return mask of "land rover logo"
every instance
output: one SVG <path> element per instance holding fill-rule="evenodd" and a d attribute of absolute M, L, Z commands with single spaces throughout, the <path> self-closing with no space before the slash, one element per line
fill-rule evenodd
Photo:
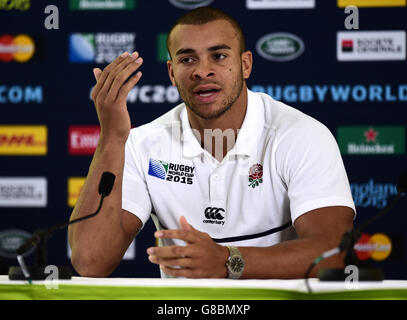
<path fill-rule="evenodd" d="M 20 230 L 7 230 L 0 232 L 0 256 L 7 258 L 16 258 L 17 256 L 16 250 L 31 236 L 28 232 Z M 34 249 L 33 249 L 24 254 L 23 256 L 29 255 Z"/>
<path fill-rule="evenodd" d="M 298 37 L 292 34 L 286 33 L 273 33 L 264 36 L 259 39 L 256 46 L 257 52 L 264 58 L 273 61 L 288 61 L 293 60 L 300 56 L 304 52 L 305 46 L 302 40 Z"/>
<path fill-rule="evenodd" d="M 184 9 L 194 9 L 202 6 L 206 6 L 210 4 L 214 0 L 169 0 L 170 3 L 179 8 Z"/>

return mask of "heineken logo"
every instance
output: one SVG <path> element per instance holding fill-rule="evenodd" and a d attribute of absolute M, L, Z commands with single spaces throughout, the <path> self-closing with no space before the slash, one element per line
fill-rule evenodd
<path fill-rule="evenodd" d="M 136 0 L 69 0 L 70 10 L 129 10 L 134 9 L 136 4 Z"/>
<path fill-rule="evenodd" d="M 176 164 L 160 160 L 150 159 L 149 162 L 149 166 L 148 175 L 155 177 L 159 179 L 174 182 L 188 184 L 193 184 L 194 173 L 195 167 L 190 166 L 181 164 Z"/>
<path fill-rule="evenodd" d="M 169 0 L 170 3 L 179 8 L 184 9 L 194 9 L 200 7 L 209 5 L 214 0 Z"/>
<path fill-rule="evenodd" d="M 257 51 L 259 55 L 268 60 L 281 62 L 293 60 L 300 56 L 305 50 L 305 46 L 302 40 L 298 37 L 292 34 L 286 33 L 273 33 L 264 36 L 259 39 L 256 46 Z"/>
<path fill-rule="evenodd" d="M 16 250 L 27 240 L 32 236 L 28 232 L 20 230 L 6 230 L 1 232 L 0 233 L 0 256 L 7 258 L 16 258 L 17 256 Z M 28 252 L 26 252 L 23 256 L 29 255 L 35 249 L 33 248 Z"/>
<path fill-rule="evenodd" d="M 338 137 L 337 135 L 338 144 L 342 154 L 349 155 L 366 155 L 389 154 L 405 154 L 405 128 L 402 126 L 371 126 L 367 127 L 359 126 L 344 126 L 338 128 Z"/>

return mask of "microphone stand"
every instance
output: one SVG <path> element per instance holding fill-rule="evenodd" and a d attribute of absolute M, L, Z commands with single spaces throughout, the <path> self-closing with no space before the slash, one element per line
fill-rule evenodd
<path fill-rule="evenodd" d="M 381 269 L 369 267 L 368 262 L 363 262 L 357 258 L 354 248 L 355 245 L 361 236 L 363 230 L 369 225 L 385 214 L 392 210 L 403 194 L 401 190 L 388 206 L 370 219 L 363 223 L 361 227 L 352 229 L 344 234 L 339 247 L 341 252 L 345 252 L 344 262 L 346 266 L 349 265 L 354 265 L 358 267 L 359 277 L 359 281 L 384 281 L 384 276 Z M 319 272 L 318 277 L 320 281 L 344 281 L 347 276 L 342 269 L 321 269 Z"/>
<path fill-rule="evenodd" d="M 73 220 L 44 229 L 37 229 L 29 239 L 16 250 L 18 261 L 21 267 L 10 267 L 8 275 L 10 280 L 44 280 L 51 274 L 45 271 L 47 263 L 47 253 L 46 246 L 48 239 L 52 237 L 53 233 L 56 231 L 65 229 L 69 225 L 91 218 L 97 215 L 101 209 L 105 197 L 109 195 L 113 187 L 115 176 L 109 172 L 104 172 L 100 181 L 99 188 L 99 193 L 101 196 L 97 210 L 93 213 Z M 27 267 L 24 262 L 23 258 L 23 254 L 30 250 L 33 246 L 37 246 L 34 266 Z M 62 267 L 57 267 L 58 273 L 53 275 L 54 278 L 63 279 L 71 279 L 72 275 L 72 269 L 66 265 Z"/>
<path fill-rule="evenodd" d="M 344 262 L 345 266 L 354 265 L 358 267 L 359 277 L 358 281 L 380 281 L 384 280 L 382 269 L 372 268 L 368 266 L 367 262 L 363 262 L 358 259 L 355 252 L 354 247 L 361 235 L 361 231 L 365 229 L 369 225 L 384 215 L 391 210 L 405 193 L 407 189 L 407 172 L 402 172 L 399 177 L 397 185 L 397 195 L 387 207 L 368 220 L 359 228 L 353 228 L 352 230 L 345 232 L 338 247 L 332 249 L 325 252 L 311 263 L 306 272 L 304 278 L 308 292 L 313 293 L 309 284 L 309 277 L 314 267 L 323 260 L 336 254 L 343 252 L 345 252 Z M 319 271 L 318 277 L 320 281 L 344 281 L 347 277 L 343 269 L 323 269 Z"/>

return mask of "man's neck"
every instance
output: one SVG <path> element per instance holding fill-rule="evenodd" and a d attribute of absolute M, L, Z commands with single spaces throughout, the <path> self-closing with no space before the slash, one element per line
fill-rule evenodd
<path fill-rule="evenodd" d="M 248 101 L 247 87 L 244 84 L 241 94 L 235 102 L 225 113 L 214 119 L 204 119 L 196 115 L 187 107 L 187 111 L 189 122 L 197 139 L 201 142 L 201 146 L 220 162 L 226 155 L 229 150 L 233 148 L 238 135 L 238 131 L 242 126 L 246 113 Z"/>

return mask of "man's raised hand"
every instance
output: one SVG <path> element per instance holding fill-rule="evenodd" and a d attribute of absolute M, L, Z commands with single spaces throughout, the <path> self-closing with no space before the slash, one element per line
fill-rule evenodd
<path fill-rule="evenodd" d="M 127 108 L 127 97 L 130 91 L 138 82 L 143 74 L 139 71 L 133 75 L 139 68 L 142 64 L 143 60 L 137 52 L 130 54 L 125 52 L 108 65 L 103 71 L 98 68 L 93 69 L 94 75 L 97 82 L 92 92 L 92 98 L 95 104 L 101 128 L 101 140 L 106 143 L 110 142 L 119 143 L 123 143 L 127 140 L 131 127 L 130 117 Z"/>

